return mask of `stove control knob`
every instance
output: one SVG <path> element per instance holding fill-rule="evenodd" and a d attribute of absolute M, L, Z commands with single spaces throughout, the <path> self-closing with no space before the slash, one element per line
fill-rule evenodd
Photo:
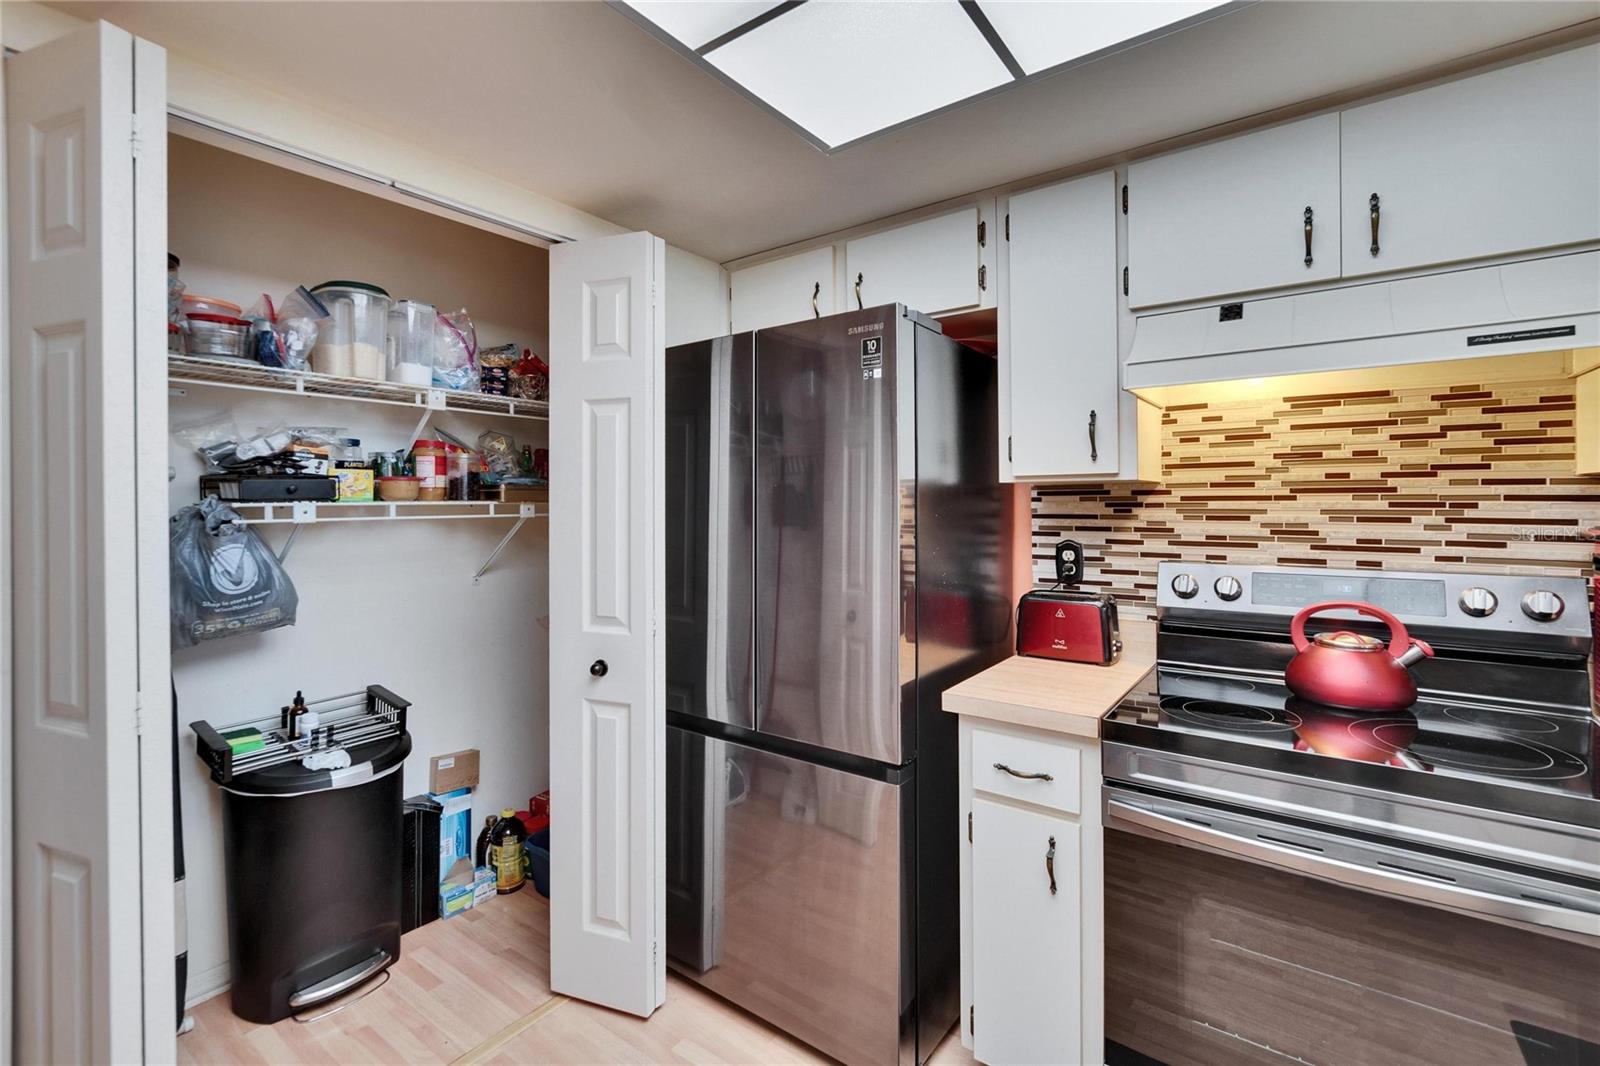
<path fill-rule="evenodd" d="M 1493 614 L 1498 606 L 1498 599 L 1491 590 L 1481 587 L 1475 586 L 1463 589 L 1458 600 L 1460 609 L 1466 614 L 1475 618 L 1482 618 Z"/>
<path fill-rule="evenodd" d="M 1565 603 L 1559 595 L 1548 590 L 1539 589 L 1527 593 L 1522 599 L 1522 610 L 1525 615 L 1538 622 L 1551 622 L 1560 618 L 1564 611 Z"/>
<path fill-rule="evenodd" d="M 1174 577 L 1171 583 L 1172 591 L 1179 597 L 1183 599 L 1191 599 L 1197 594 L 1199 587 L 1198 581 L 1191 575 L 1184 572 Z"/>
<path fill-rule="evenodd" d="M 1222 600 L 1231 602 L 1239 599 L 1243 592 L 1242 583 L 1235 577 L 1226 575 L 1217 579 L 1214 584 L 1214 591 Z"/>

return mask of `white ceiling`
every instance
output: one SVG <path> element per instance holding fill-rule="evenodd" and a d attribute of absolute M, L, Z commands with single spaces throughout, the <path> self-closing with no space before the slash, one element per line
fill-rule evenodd
<path fill-rule="evenodd" d="M 830 155 L 818 151 L 786 124 L 620 12 L 596 2 L 331 3 L 60 3 L 81 18 L 99 17 L 278 92 L 335 110 L 621 225 L 650 230 L 675 244 L 722 262 L 976 190 L 1071 166 L 1249 115 L 1382 80 L 1600 16 L 1600 0 L 1425 0 L 1262 2 L 1119 53 L 1023 84 Z"/>

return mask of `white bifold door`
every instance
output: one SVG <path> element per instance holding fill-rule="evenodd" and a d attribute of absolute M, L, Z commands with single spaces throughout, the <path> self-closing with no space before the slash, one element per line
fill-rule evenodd
<path fill-rule="evenodd" d="M 550 256 L 551 447 L 550 528 L 550 775 L 553 812 L 551 859 L 551 985 L 555 991 L 648 1017 L 665 999 L 665 834 L 664 537 L 664 242 L 648 234 L 636 233 L 554 246 Z"/>
<path fill-rule="evenodd" d="M 161 50 L 103 22 L 5 60 L 7 300 L 5 371 L 7 587 L 10 593 L 9 814 L 12 1028 L 8 1060 L 45 1063 L 169 1061 L 175 1056 L 174 946 L 166 542 L 165 173 L 165 59 Z"/>

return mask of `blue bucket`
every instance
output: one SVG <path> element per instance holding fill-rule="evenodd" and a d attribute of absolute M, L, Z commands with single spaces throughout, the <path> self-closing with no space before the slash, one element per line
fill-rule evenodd
<path fill-rule="evenodd" d="M 535 888 L 544 897 L 549 898 L 549 829 L 545 828 L 535 832 L 526 840 L 525 847 L 529 861 L 530 874 Z"/>

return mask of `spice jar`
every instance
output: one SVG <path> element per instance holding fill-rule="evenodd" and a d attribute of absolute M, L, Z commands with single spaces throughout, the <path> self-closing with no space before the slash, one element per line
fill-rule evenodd
<path fill-rule="evenodd" d="M 447 445 L 443 441 L 418 439 L 413 446 L 413 459 L 415 466 L 415 473 L 421 480 L 417 499 L 424 501 L 441 501 L 447 498 L 449 472 Z"/>

